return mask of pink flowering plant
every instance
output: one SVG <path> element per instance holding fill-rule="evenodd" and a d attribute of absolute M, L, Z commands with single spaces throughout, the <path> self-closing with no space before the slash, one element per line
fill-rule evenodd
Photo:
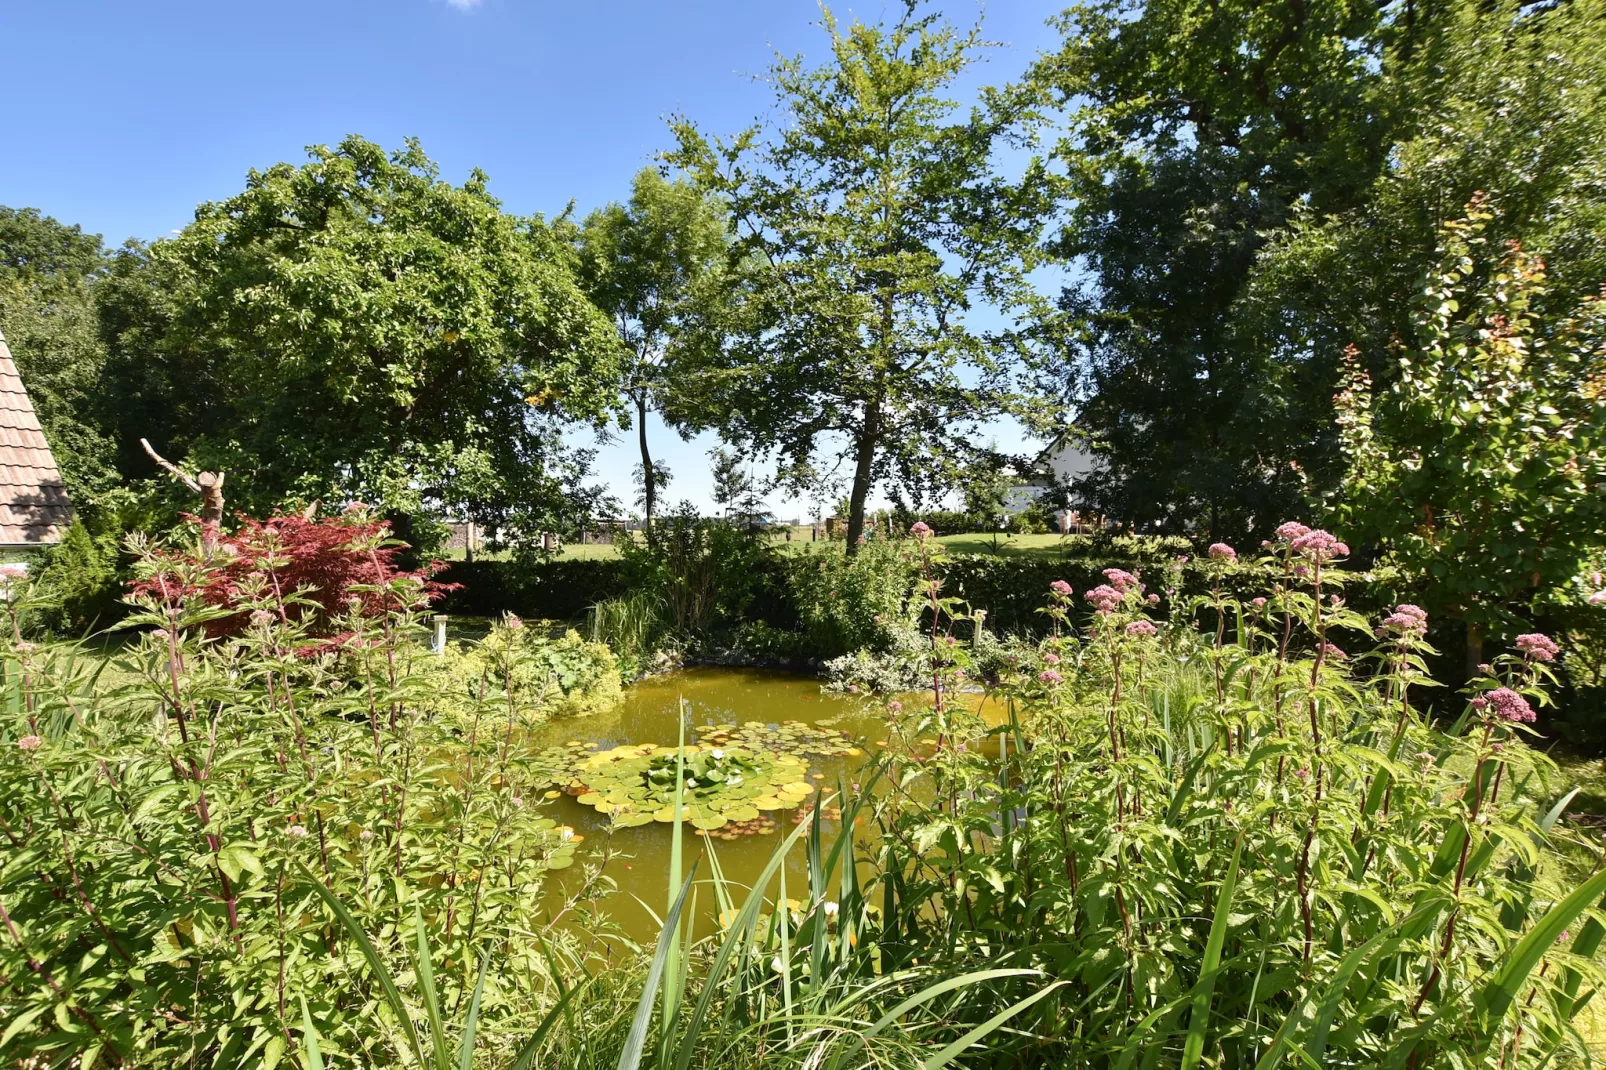
<path fill-rule="evenodd" d="M 1004 935 L 1010 962 L 1046 970 L 1058 983 L 1027 1015 L 1034 1035 L 1054 1037 L 1054 1058 L 1064 1065 L 1121 1066 L 1123 1053 L 1184 1041 L 1207 972 L 1214 988 L 1196 1032 L 1221 1065 L 1254 1065 L 1297 1046 L 1317 1065 L 1472 1065 L 1484 1059 L 1534 1067 L 1571 1042 L 1566 1024 L 1601 974 L 1588 960 L 1605 931 L 1589 917 L 1606 888 L 1606 869 L 1576 889 L 1551 887 L 1533 861 L 1561 841 L 1600 854 L 1556 823 L 1562 786 L 1553 764 L 1523 741 L 1552 672 L 1545 644 L 1533 639 L 1497 661 L 1447 719 L 1431 719 L 1426 611 L 1406 601 L 1368 619 L 1344 600 L 1346 545 L 1331 533 L 1284 524 L 1258 564 L 1274 578 L 1269 594 L 1241 602 L 1225 587 L 1177 606 L 1171 622 L 1154 621 L 1141 576 L 1115 568 L 1080 595 L 1048 590 L 1049 615 L 1061 626 L 995 693 L 1006 705 L 1001 772 L 974 765 L 946 765 L 937 811 L 912 801 L 929 759 L 890 753 L 888 773 L 907 788 L 873 804 L 888 837 L 873 895 L 890 894 L 866 939 L 933 922 Z M 952 960 L 956 972 L 995 962 L 978 951 Z M 1003 1012 L 1008 1002 L 984 1000 L 975 1017 Z M 1233 951 L 1211 959 L 1211 943 Z"/>

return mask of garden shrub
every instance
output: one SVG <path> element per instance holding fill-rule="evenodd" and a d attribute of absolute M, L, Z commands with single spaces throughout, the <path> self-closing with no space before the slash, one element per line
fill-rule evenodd
<path fill-rule="evenodd" d="M 36 620 L 28 622 L 58 636 L 81 637 L 93 630 L 116 624 L 127 612 L 121 601 L 123 591 L 119 576 L 121 548 L 116 532 L 93 533 L 82 519 L 76 517 L 63 534 L 60 542 L 46 551 L 38 564 L 37 578 L 44 598 Z"/>
<path fill-rule="evenodd" d="M 528 725 L 554 718 L 576 717 L 611 709 L 622 697 L 621 662 L 606 644 L 585 639 L 572 628 L 555 637 L 542 626 L 545 622 L 528 623 L 509 615 L 480 642 L 450 644 L 437 668 L 425 668 L 426 675 L 446 677 L 437 683 L 453 708 L 474 712 L 485 702 L 506 709 L 518 722 Z"/>
<path fill-rule="evenodd" d="M 866 541 L 852 557 L 833 544 L 799 554 L 790 563 L 790 584 L 807 648 L 818 658 L 835 657 L 861 649 L 878 651 L 890 648 L 896 629 L 908 623 L 911 611 L 909 603 L 917 577 L 918 555 L 911 540 L 878 538 Z"/>
<path fill-rule="evenodd" d="M 560 559 L 543 561 L 506 561 L 484 560 L 450 563 L 435 576 L 440 582 L 457 587 L 438 604 L 441 613 L 490 617 L 508 613 L 531 619 L 579 620 L 597 602 L 624 594 L 627 588 L 626 566 L 618 559 Z"/>
<path fill-rule="evenodd" d="M 0 674 L 18 701 L 0 722 L 0 937 L 6 1058 L 53 1064 L 224 1067 L 275 1065 L 303 1044 L 310 1021 L 331 1064 L 349 1066 L 398 1065 L 390 1016 L 358 947 L 323 905 L 320 884 L 367 930 L 391 973 L 413 978 L 413 932 L 427 924 L 438 962 L 434 983 L 448 1007 L 463 1000 L 482 961 L 499 966 L 483 993 L 478 1036 L 488 1058 L 507 1049 L 558 970 L 578 970 L 565 934 L 543 929 L 543 874 L 572 864 L 578 842 L 537 806 L 552 775 L 513 729 L 521 713 L 492 688 L 443 694 L 435 656 L 424 647 L 427 580 L 383 567 L 383 529 L 358 522 L 378 575 L 331 571 L 349 601 L 330 604 L 326 591 L 280 583 L 295 556 L 145 549 L 137 562 L 134 624 L 144 628 L 107 684 L 71 646 L 34 646 L 0 626 Z M 575 638 L 528 645 L 502 631 L 492 661 L 519 682 L 591 675 L 617 688 L 606 654 Z M 37 592 L 13 589 L 3 611 L 30 611 Z M 248 524 L 248 538 L 271 543 L 271 535 Z"/>
<path fill-rule="evenodd" d="M 680 637 L 693 639 L 732 628 L 749 616 L 777 573 L 776 554 L 759 532 L 718 519 L 701 518 L 687 505 L 656 520 L 650 538 L 619 546 L 629 589 L 659 598 L 665 623 Z"/>

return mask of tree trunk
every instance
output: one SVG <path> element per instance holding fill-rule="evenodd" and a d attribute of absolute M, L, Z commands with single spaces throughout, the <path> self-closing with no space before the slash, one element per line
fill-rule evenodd
<path fill-rule="evenodd" d="M 643 471 L 643 492 L 645 527 L 648 538 L 652 537 L 652 524 L 655 512 L 656 498 L 656 484 L 654 467 L 648 444 L 647 430 L 648 394 L 643 388 L 634 395 L 637 412 L 638 441 Z"/>
<path fill-rule="evenodd" d="M 857 457 L 849 504 L 849 514 L 846 535 L 846 554 L 851 556 L 857 553 L 859 542 L 865 527 L 865 507 L 871 485 L 875 450 L 879 440 L 879 406 L 874 404 L 867 408 L 864 424 L 856 443 Z"/>

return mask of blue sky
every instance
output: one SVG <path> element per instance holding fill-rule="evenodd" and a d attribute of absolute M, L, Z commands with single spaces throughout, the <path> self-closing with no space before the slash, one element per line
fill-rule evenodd
<path fill-rule="evenodd" d="M 820 56 L 825 44 L 814 0 L 279 0 L 247 4 L 236 0 L 52 0 L 0 4 L 8 105 L 0 152 L 0 204 L 30 207 L 104 235 L 108 243 L 160 237 L 187 224 L 197 203 L 238 192 L 248 169 L 303 158 L 305 146 L 356 133 L 391 147 L 415 135 L 449 180 L 460 182 L 476 165 L 491 175 L 491 189 L 513 213 L 559 212 L 572 198 L 582 210 L 628 195 L 629 177 L 667 143 L 666 115 L 682 111 L 713 132 L 733 132 L 766 113 L 772 97 L 760 78 L 776 51 Z M 976 79 L 997 82 L 1012 78 L 1057 38 L 1044 23 L 1059 6 L 1034 0 L 954 1 L 945 10 L 958 23 L 982 17 L 986 38 L 1000 43 Z M 669 496 L 708 505 L 707 439 L 687 445 L 657 427 L 654 436 L 675 476 Z M 599 474 L 627 499 L 634 444 L 627 438 L 599 453 Z M 838 17 L 874 20 L 896 11 L 898 5 L 835 6 Z M 775 498 L 772 504 L 789 515 L 808 506 Z M 1011 430 L 999 428 L 1000 445 L 1013 446 Z"/>

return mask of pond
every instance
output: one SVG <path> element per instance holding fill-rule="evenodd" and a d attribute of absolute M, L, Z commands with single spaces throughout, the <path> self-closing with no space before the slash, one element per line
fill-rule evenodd
<path fill-rule="evenodd" d="M 854 749 L 840 756 L 807 758 L 805 775 L 810 784 L 829 794 L 843 776 L 852 784 L 855 774 L 889 735 L 885 703 L 863 697 L 823 693 L 817 678 L 756 669 L 700 667 L 651 678 L 628 689 L 622 701 L 610 712 L 541 726 L 534 742 L 546 747 L 581 741 L 602 750 L 634 744 L 676 745 L 680 704 L 685 702 L 688 743 L 699 726 L 758 723 L 779 729 L 792 722 L 846 732 Z M 551 816 L 585 837 L 579 861 L 595 860 L 606 848 L 614 853 L 607 869 L 620 891 L 605 903 L 610 919 L 635 941 L 650 942 L 656 937 L 666 904 L 673 826 L 657 822 L 622 828 L 596 809 L 566 795 L 550 801 Z M 710 873 L 705 852 L 711 848 L 725 877 L 745 888 L 755 881 L 772 856 L 780 838 L 791 832 L 818 795 L 816 790 L 799 805 L 768 811 L 744 827 L 757 832 L 708 838 L 689 827 L 682 829 L 684 866 L 699 860 L 699 881 Z M 807 888 L 805 854 L 801 839 L 786 861 L 788 891 Z M 555 875 L 549 890 L 554 909 L 578 882 L 583 864 Z M 698 897 L 695 935 L 705 935 L 713 926 L 713 896 L 706 888 Z M 821 831 L 827 842 L 839 831 L 828 810 Z M 906 708 L 924 699 L 916 695 L 902 697 Z"/>

